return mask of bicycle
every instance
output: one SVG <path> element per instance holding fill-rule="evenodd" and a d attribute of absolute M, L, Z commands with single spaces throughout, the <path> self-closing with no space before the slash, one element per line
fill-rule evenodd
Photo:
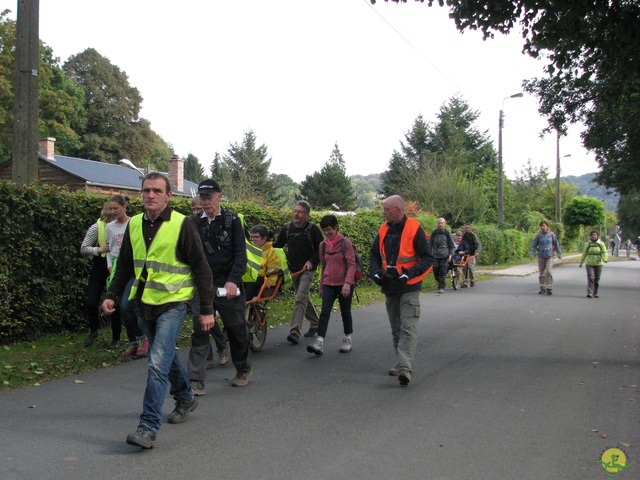
<path fill-rule="evenodd" d="M 470 259 L 475 258 L 477 254 L 472 255 L 464 254 L 459 263 L 453 263 L 451 268 L 447 274 L 447 278 L 451 278 L 452 288 L 456 291 L 460 285 L 460 281 L 462 277 L 461 271 L 467 264 Z"/>

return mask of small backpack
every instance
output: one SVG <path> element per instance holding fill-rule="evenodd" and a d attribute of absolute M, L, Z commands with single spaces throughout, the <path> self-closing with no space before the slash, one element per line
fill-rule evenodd
<path fill-rule="evenodd" d="M 357 251 L 355 246 L 351 240 L 354 251 L 356 267 L 356 271 L 354 275 L 354 281 L 362 280 L 363 275 L 363 263 L 361 258 Z M 343 236 L 342 247 L 340 253 L 345 257 L 346 249 L 346 239 L 349 237 Z M 321 259 L 324 256 L 325 242 L 323 241 L 320 245 L 320 249 L 319 254 Z M 337 251 L 335 252 L 328 252 L 327 255 L 332 255 L 338 253 Z"/>

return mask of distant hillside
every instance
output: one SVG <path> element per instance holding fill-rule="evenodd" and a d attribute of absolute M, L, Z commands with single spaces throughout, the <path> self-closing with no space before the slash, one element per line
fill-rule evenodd
<path fill-rule="evenodd" d="M 571 176 L 561 177 L 561 181 L 565 181 L 573 184 L 578 188 L 581 195 L 585 195 L 596 198 L 604 202 L 607 211 L 616 211 L 619 199 L 619 195 L 615 192 L 609 191 L 604 187 L 593 182 L 593 178 L 595 177 L 595 173 L 590 173 L 580 176 Z"/>

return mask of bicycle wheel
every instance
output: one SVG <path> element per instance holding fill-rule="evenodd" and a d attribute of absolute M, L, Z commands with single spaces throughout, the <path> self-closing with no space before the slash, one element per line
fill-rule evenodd
<path fill-rule="evenodd" d="M 257 309 L 253 308 L 250 309 L 248 325 L 249 324 L 250 343 L 249 345 L 251 352 L 257 352 L 261 350 L 265 344 L 267 332 L 267 324 L 264 318 L 264 312 L 258 311 L 256 314 Z M 262 315 L 262 318 L 258 318 L 258 315 Z"/>
<path fill-rule="evenodd" d="M 459 285 L 460 277 L 460 273 L 457 267 L 454 267 L 451 272 L 451 276 L 452 286 L 454 290 L 457 290 Z"/>

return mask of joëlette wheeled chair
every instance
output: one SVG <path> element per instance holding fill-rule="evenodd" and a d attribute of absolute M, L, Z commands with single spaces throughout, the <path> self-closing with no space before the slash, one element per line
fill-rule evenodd
<path fill-rule="evenodd" d="M 284 276 L 279 273 L 276 283 L 273 287 L 265 280 L 257 296 L 246 302 L 249 310 L 247 318 L 247 324 L 249 329 L 250 339 L 249 347 L 252 352 L 257 352 L 261 350 L 265 343 L 268 329 L 267 320 L 268 314 L 267 303 L 271 300 L 276 297 L 282 284 Z"/>
<path fill-rule="evenodd" d="M 460 284 L 462 277 L 462 272 L 464 268 L 467 264 L 470 259 L 475 258 L 477 254 L 472 255 L 466 254 L 461 257 L 459 263 L 453 263 L 450 268 L 447 274 L 447 278 L 451 278 L 452 288 L 455 290 L 457 290 Z"/>

